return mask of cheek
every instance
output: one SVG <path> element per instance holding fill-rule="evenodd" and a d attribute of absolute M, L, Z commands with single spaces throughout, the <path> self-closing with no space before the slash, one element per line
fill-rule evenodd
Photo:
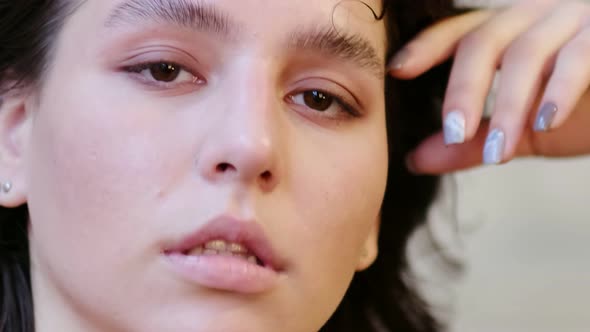
<path fill-rule="evenodd" d="M 331 142 L 324 137 L 312 137 L 307 141 L 298 143 L 296 151 L 304 162 L 295 163 L 292 181 L 293 191 L 297 224 L 285 232 L 295 238 L 295 233 L 301 245 L 297 246 L 298 261 L 305 273 L 306 281 L 303 286 L 308 288 L 302 293 L 310 295 L 319 303 L 324 303 L 326 309 L 337 304 L 346 290 L 358 264 L 360 250 L 378 217 L 385 189 L 388 163 L 387 156 L 387 142 L 383 122 L 377 120 L 374 126 L 349 136 L 344 135 Z"/>
<path fill-rule="evenodd" d="M 338 246 L 339 241 L 346 239 L 346 243 L 355 245 L 354 251 L 359 248 L 378 216 L 385 189 L 388 165 L 386 133 L 383 120 L 378 118 L 348 134 L 339 135 L 335 140 L 330 140 L 314 137 L 301 146 L 302 159 L 310 162 L 298 163 L 297 195 L 305 199 L 306 208 L 300 206 L 298 210 L 305 214 L 303 220 L 314 220 L 313 224 L 308 225 L 310 230 L 320 228 L 324 232 L 309 232 L 310 236 L 324 239 L 324 244 Z"/>
<path fill-rule="evenodd" d="M 176 173 L 172 165 L 179 162 L 161 154 L 170 145 L 158 126 L 159 117 L 143 105 L 131 105 L 117 95 L 95 89 L 92 80 L 80 80 L 78 85 L 51 84 L 41 101 L 32 130 L 29 177 L 30 181 L 29 204 L 31 215 L 31 232 L 37 246 L 49 257 L 81 264 L 88 264 L 88 258 L 92 256 L 93 264 L 105 266 L 114 262 L 126 263 L 126 259 L 141 249 L 142 231 L 152 226 L 149 210 L 154 206 L 164 182 Z M 140 109 L 143 116 L 136 116 Z M 129 239 L 129 234 L 137 235 Z"/>
<path fill-rule="evenodd" d="M 42 99 L 33 124 L 28 164 L 31 258 L 36 270 L 35 276 L 58 288 L 60 293 L 72 301 L 72 306 L 87 314 L 102 313 L 106 318 L 135 306 L 138 313 L 150 306 L 144 290 L 160 282 L 155 257 L 159 257 L 160 249 L 157 236 L 170 220 L 163 218 L 163 204 L 173 183 L 189 183 L 186 178 L 192 164 L 188 150 L 194 147 L 177 144 L 189 140 L 181 134 L 194 131 L 171 129 L 183 121 L 166 119 L 171 113 L 158 111 L 157 107 L 130 93 L 116 88 L 98 90 L 95 85 L 106 86 L 90 79 L 73 81 L 78 84 L 50 84 Z"/>

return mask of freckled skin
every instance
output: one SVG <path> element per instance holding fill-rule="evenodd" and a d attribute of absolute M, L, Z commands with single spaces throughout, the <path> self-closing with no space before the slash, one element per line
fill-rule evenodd
<path fill-rule="evenodd" d="M 118 27 L 106 33 L 103 23 L 119 0 L 89 0 L 68 19 L 56 43 L 55 56 L 39 94 L 26 147 L 27 200 L 31 215 L 31 253 L 37 331 L 207 331 L 317 331 L 335 310 L 356 271 L 368 265 L 360 256 L 364 248 L 370 248 L 369 258 L 376 255 L 375 233 L 387 175 L 387 145 L 382 81 L 364 69 L 315 56 L 294 56 L 283 48 L 285 33 L 298 27 L 329 23 L 336 0 L 277 1 L 273 0 L 209 1 L 241 25 L 242 37 L 231 43 L 207 34 L 154 23 Z M 215 291 L 181 281 L 166 266 L 161 253 L 163 245 L 198 228 L 222 212 L 256 220 L 288 267 L 274 289 L 252 297 Z M 126 73 L 121 66 L 144 60 L 158 61 L 171 59 L 195 70 L 205 81 L 199 86 L 182 83 L 165 89 L 145 84 L 146 73 Z M 325 113 L 289 101 L 288 95 L 315 88 L 356 97 L 365 106 L 360 117 L 347 116 L 335 106 Z M 343 29 L 365 36 L 380 55 L 385 53 L 383 22 L 359 21 L 357 12 Z M 216 167 L 223 162 L 232 166 L 221 171 Z M 260 175 L 265 173 L 273 175 L 265 180 Z"/>

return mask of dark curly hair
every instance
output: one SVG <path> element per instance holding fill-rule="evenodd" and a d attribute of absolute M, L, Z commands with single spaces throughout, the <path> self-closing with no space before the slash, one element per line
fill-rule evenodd
<path fill-rule="evenodd" d="M 434 69 L 416 80 L 400 82 L 388 76 L 385 91 L 390 166 L 386 193 L 383 204 L 379 243 L 379 256 L 373 265 L 365 271 L 357 273 L 340 305 L 321 331 L 326 332 L 368 332 L 375 331 L 426 332 L 439 331 L 442 327 L 429 312 L 428 306 L 417 294 L 406 275 L 406 251 L 407 241 L 414 229 L 424 221 L 426 212 L 437 192 L 438 177 L 411 175 L 405 167 L 404 156 L 427 136 L 440 129 L 440 105 L 450 65 L 446 64 Z M 72 0 L 11 0 L 0 2 L 0 104 L 2 94 L 16 87 L 32 86 L 41 81 L 52 54 L 52 46 L 66 18 L 74 9 Z M 33 302 L 31 291 L 27 229 L 28 221 L 28 208 L 24 205 L 16 209 L 0 208 L 0 331 L 34 332 Z M 384 15 L 376 15 L 377 19 L 385 20 L 388 36 L 388 57 L 390 57 L 422 29 L 440 19 L 456 13 L 451 0 L 384 0 Z"/>

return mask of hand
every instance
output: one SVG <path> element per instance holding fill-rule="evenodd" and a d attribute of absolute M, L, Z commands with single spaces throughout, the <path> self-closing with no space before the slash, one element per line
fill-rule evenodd
<path fill-rule="evenodd" d="M 447 19 L 427 29 L 405 46 L 392 63 L 391 74 L 400 79 L 412 79 L 454 55 L 454 61 L 443 105 L 444 131 L 426 139 L 408 158 L 409 167 L 416 173 L 439 174 L 477 166 L 482 163 L 495 164 L 506 162 L 515 157 L 532 155 L 558 157 L 575 156 L 590 153 L 590 29 L 590 3 L 581 1 L 551 0 L 523 0 L 506 9 L 478 11 Z M 482 112 L 497 69 L 500 69 L 499 83 L 491 120 L 482 120 Z"/>

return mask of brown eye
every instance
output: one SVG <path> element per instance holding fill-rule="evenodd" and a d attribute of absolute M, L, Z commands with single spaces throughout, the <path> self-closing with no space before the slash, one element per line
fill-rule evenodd
<path fill-rule="evenodd" d="M 181 70 L 178 66 L 170 63 L 158 63 L 150 65 L 149 70 L 151 75 L 156 81 L 167 82 L 173 82 L 179 77 Z"/>
<path fill-rule="evenodd" d="M 334 97 L 333 97 L 322 92 L 317 90 L 311 90 L 303 93 L 303 100 L 306 106 L 310 108 L 321 112 L 325 111 L 331 107 L 334 102 Z"/>
<path fill-rule="evenodd" d="M 321 90 L 313 89 L 305 90 L 288 96 L 291 103 L 307 109 L 316 114 L 322 114 L 321 117 L 332 118 L 337 118 L 344 116 L 360 117 L 361 113 L 350 103 L 346 101 L 346 97 L 342 97 L 337 93 L 325 92 Z"/>

